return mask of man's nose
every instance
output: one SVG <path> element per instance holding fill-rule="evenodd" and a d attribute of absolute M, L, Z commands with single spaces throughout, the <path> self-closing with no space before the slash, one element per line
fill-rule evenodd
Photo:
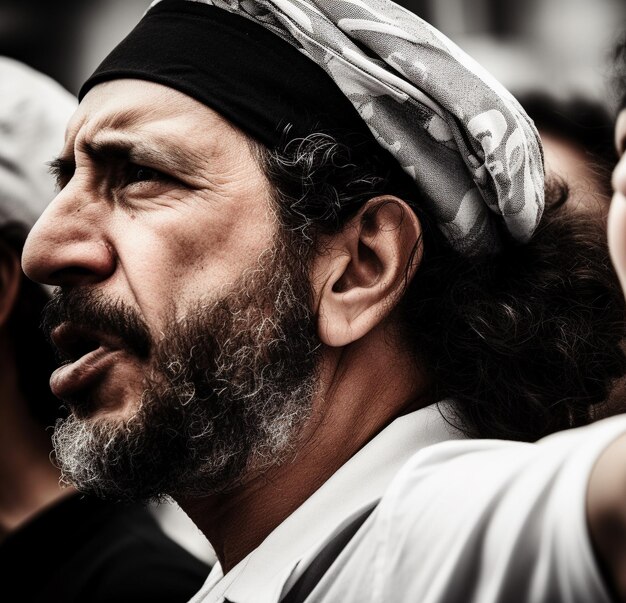
<path fill-rule="evenodd" d="M 46 209 L 32 229 L 26 241 L 22 256 L 22 266 L 25 273 L 29 278 L 39 283 L 57 286 L 75 286 L 95 283 L 107 279 L 115 270 L 115 257 L 111 246 L 104 235 L 104 225 L 106 221 L 106 208 L 103 203 L 93 202 L 79 202 L 78 191 L 72 191 L 71 184 L 64 189 Z"/>

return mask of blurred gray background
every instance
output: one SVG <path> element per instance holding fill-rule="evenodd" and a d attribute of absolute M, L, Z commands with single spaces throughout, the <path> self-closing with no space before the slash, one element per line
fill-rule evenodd
<path fill-rule="evenodd" d="M 564 98 L 579 96 L 606 104 L 611 104 L 610 89 L 607 85 L 610 52 L 626 26 L 626 0 L 403 0 L 402 4 L 434 25 L 485 66 L 512 91 L 539 89 Z M 132 27 L 147 8 L 149 0 L 20 0 L 0 0 L 0 53 L 19 59 L 52 76 L 72 92 L 77 92 L 80 84 L 106 54 Z"/>

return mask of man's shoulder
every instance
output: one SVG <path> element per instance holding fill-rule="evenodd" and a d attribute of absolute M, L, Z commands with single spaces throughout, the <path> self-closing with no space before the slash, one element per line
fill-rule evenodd
<path fill-rule="evenodd" d="M 522 470 L 536 454 L 537 444 L 489 439 L 460 439 L 431 445 L 420 450 L 410 457 L 397 473 L 382 497 L 375 513 L 376 531 L 380 530 L 397 547 L 407 547 L 417 556 L 430 554 L 432 542 L 437 540 L 446 541 L 447 537 L 459 540 L 466 529 L 473 530 L 483 522 L 487 521 L 496 503 Z"/>
<path fill-rule="evenodd" d="M 590 466 L 601 451 L 610 441 L 626 431 L 626 414 L 601 420 L 592 424 L 552 434 L 536 442 L 531 443 L 511 440 L 462 438 L 434 443 L 415 452 L 401 467 L 390 484 L 381 500 L 380 508 L 400 508 L 407 512 L 413 509 L 442 504 L 446 500 L 455 500 L 461 496 L 464 501 L 464 508 L 485 504 L 489 499 L 518 481 L 524 482 L 528 488 L 534 481 L 539 489 L 544 481 L 565 472 L 571 464 L 572 453 L 587 460 L 586 465 Z M 581 479 L 587 478 L 580 465 L 576 468 Z"/>
<path fill-rule="evenodd" d="M 412 455 L 395 475 L 376 508 L 343 552 L 334 568 L 320 583 L 317 601 L 346 600 L 431 600 L 439 603 L 462 600 L 491 600 L 496 592 L 498 600 L 532 601 L 608 601 L 594 560 L 586 526 L 584 509 L 587 474 L 599 452 L 613 438 L 626 431 L 626 417 L 552 435 L 536 443 L 481 439 L 460 439 L 429 445 Z M 566 594 L 573 590 L 578 594 L 572 599 Z"/>

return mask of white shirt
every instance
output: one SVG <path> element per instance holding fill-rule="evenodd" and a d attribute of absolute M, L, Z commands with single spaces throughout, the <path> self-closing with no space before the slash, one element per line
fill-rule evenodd
<path fill-rule="evenodd" d="M 324 544 L 360 511 L 379 499 L 380 503 L 311 594 L 310 603 L 385 603 L 389 602 L 450 603 L 610 603 L 594 559 L 585 521 L 585 494 L 589 471 L 600 453 L 612 439 L 626 431 L 626 416 L 613 417 L 584 428 L 558 433 L 533 444 L 503 441 L 465 439 L 441 417 L 436 407 L 429 407 L 397 419 L 340 469 L 257 548 L 224 576 L 217 564 L 199 593 L 189 603 L 222 603 L 226 598 L 233 603 L 276 603 Z"/>

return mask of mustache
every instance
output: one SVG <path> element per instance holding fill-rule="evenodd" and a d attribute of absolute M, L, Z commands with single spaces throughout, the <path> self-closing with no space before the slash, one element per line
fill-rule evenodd
<path fill-rule="evenodd" d="M 152 348 L 152 340 L 147 326 L 136 310 L 120 300 L 110 300 L 101 293 L 92 290 L 70 289 L 57 288 L 43 310 L 42 315 L 41 327 L 48 341 L 54 346 L 50 336 L 53 330 L 62 324 L 67 323 L 82 329 L 113 336 L 121 340 L 130 351 L 140 358 L 148 358 Z"/>

